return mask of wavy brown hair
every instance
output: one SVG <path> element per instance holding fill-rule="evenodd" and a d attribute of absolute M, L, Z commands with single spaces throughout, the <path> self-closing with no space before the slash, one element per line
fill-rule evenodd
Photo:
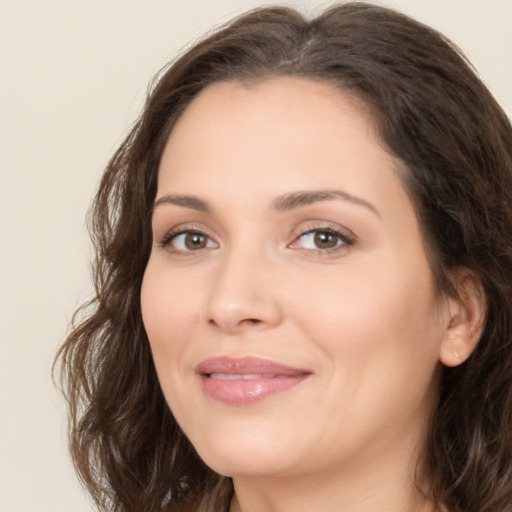
<path fill-rule="evenodd" d="M 81 479 L 101 511 L 142 511 L 227 510 L 233 490 L 229 478 L 221 477 L 204 465 L 176 423 L 160 390 L 141 316 L 139 290 L 152 245 L 150 225 L 161 153 L 177 118 L 204 88 L 213 82 L 262 80 L 275 76 L 296 76 L 329 83 L 359 99 L 372 113 L 384 146 L 403 163 L 403 180 L 417 211 L 434 275 L 441 293 L 453 294 L 447 271 L 460 265 L 469 268 L 482 282 L 489 306 L 483 335 L 471 358 L 457 368 L 442 368 L 439 398 L 419 472 L 429 482 L 428 497 L 453 512 L 503 512 L 512 508 L 512 130 L 509 120 L 458 49 L 441 34 L 395 11 L 365 3 L 349 3 L 332 7 L 311 21 L 289 8 L 262 8 L 241 16 L 202 40 L 161 72 L 151 88 L 141 116 L 108 165 L 91 210 L 90 227 L 96 250 L 94 269 L 95 297 L 76 315 L 73 329 L 57 356 L 64 390 L 69 403 L 71 453 Z"/>

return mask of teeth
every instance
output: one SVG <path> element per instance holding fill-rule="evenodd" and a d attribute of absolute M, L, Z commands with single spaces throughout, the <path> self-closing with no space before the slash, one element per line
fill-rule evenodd
<path fill-rule="evenodd" d="M 262 379 L 266 379 L 275 377 L 275 375 L 265 374 L 233 374 L 215 373 L 211 373 L 209 376 L 210 378 L 228 380 L 241 380 Z"/>

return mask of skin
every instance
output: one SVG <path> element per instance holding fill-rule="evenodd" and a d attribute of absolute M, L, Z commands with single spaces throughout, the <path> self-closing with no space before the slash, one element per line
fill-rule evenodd
<path fill-rule="evenodd" d="M 144 277 L 141 297 L 143 317 L 163 393 L 180 426 L 205 462 L 217 472 L 233 477 L 235 492 L 231 512 L 342 510 L 346 512 L 434 510 L 431 504 L 420 499 L 412 480 L 436 395 L 440 361 L 457 365 L 466 355 L 463 347 L 450 359 L 456 319 L 465 315 L 436 291 L 414 208 L 398 177 L 399 162 L 382 147 L 370 117 L 346 95 L 328 85 L 297 78 L 281 77 L 254 84 L 220 83 L 209 86 L 190 105 L 176 125 L 165 148 L 159 172 L 157 202 L 153 217 L 154 245 Z M 225 355 L 233 357 L 256 356 L 310 371 L 310 378 L 289 390 L 243 406 L 226 405 L 207 396 L 194 369 L 204 359 Z M 300 191 L 341 191 L 346 195 L 275 209 L 275 200 Z M 162 198 L 172 194 L 200 199 L 177 205 Z M 330 247 L 315 245 L 315 235 L 327 235 Z M 201 233 L 199 246 L 190 245 L 192 231 Z"/>

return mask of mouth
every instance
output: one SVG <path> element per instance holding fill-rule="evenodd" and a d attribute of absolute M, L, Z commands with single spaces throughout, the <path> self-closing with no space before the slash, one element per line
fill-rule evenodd
<path fill-rule="evenodd" d="M 201 378 L 204 394 L 217 401 L 231 405 L 248 405 L 293 388 L 308 378 L 312 372 L 303 369 L 295 368 L 265 359 L 250 357 L 240 358 L 218 357 L 203 361 L 196 368 L 196 374 Z"/>

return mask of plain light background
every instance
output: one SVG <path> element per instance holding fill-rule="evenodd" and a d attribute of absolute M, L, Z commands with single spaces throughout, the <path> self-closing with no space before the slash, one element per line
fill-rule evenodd
<path fill-rule="evenodd" d="M 91 253 L 84 225 L 85 214 L 102 171 L 108 159 L 139 112 L 149 80 L 176 52 L 216 25 L 245 10 L 261 4 L 256 0 L 60 0 L 0 0 L 0 273 L 0 512 L 90 512 L 92 508 L 75 477 L 67 454 L 65 407 L 51 380 L 51 364 L 58 345 L 64 339 L 73 310 L 90 295 L 88 260 Z M 512 0 L 389 0 L 381 3 L 397 8 L 438 29 L 461 46 L 510 117 L 512 113 L 511 32 Z M 328 3 L 311 0 L 286 3 L 312 13 Z"/>

